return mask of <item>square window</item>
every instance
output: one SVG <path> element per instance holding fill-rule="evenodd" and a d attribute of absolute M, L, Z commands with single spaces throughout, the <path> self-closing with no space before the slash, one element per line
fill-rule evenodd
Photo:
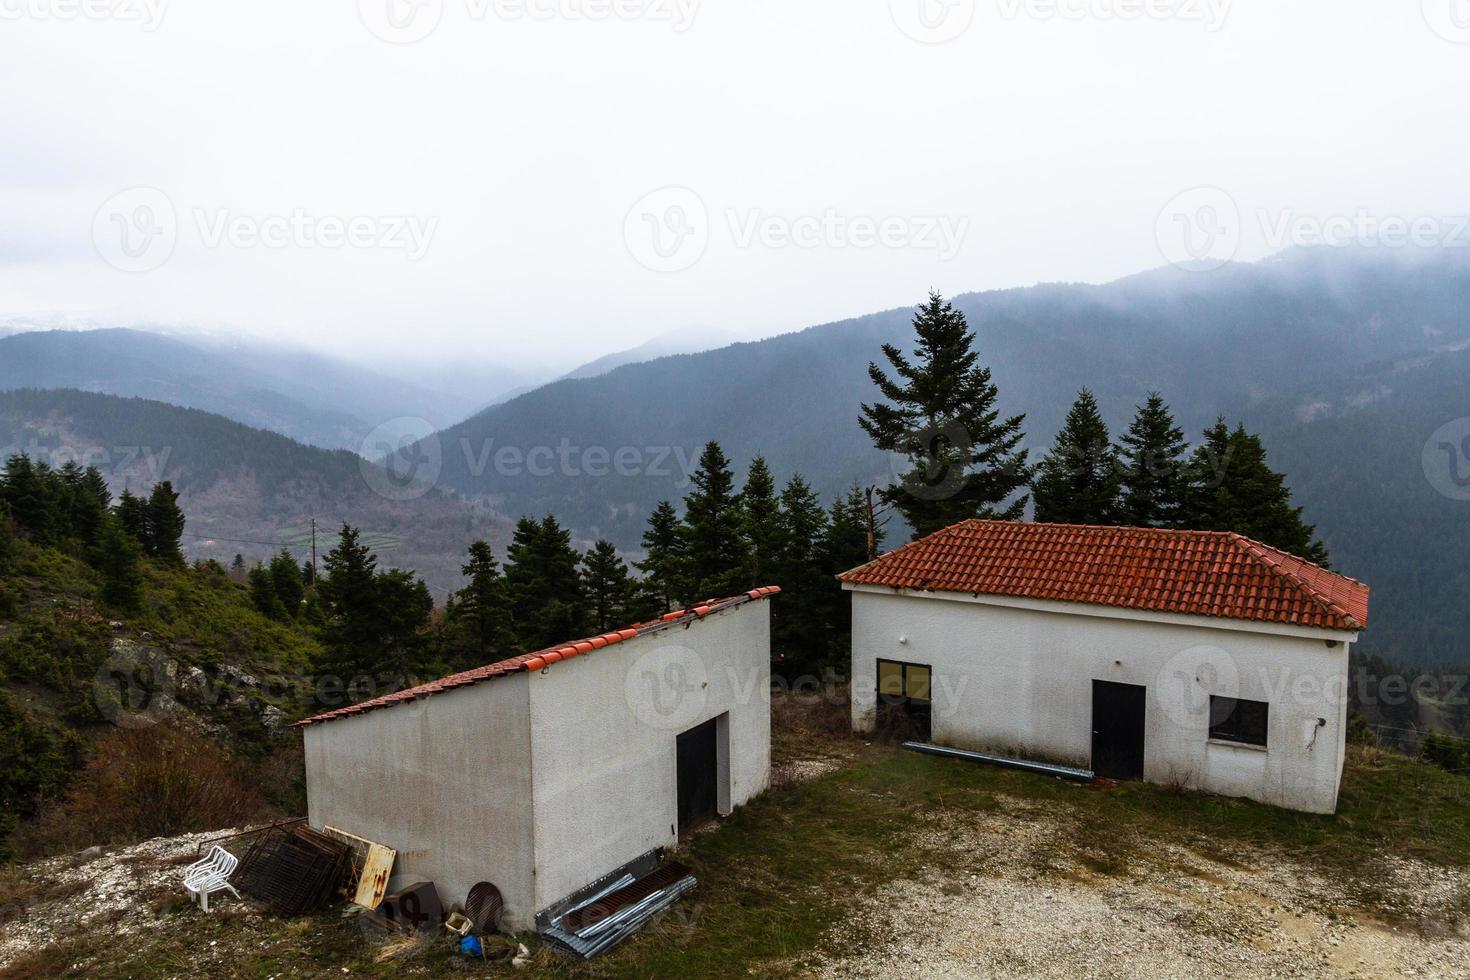
<path fill-rule="evenodd" d="M 930 700 L 930 686 L 931 672 L 929 667 L 909 665 L 906 670 L 904 694 L 909 698 L 926 701 Z"/>
<path fill-rule="evenodd" d="M 1264 702 L 1216 696 L 1212 696 L 1210 703 L 1210 738 L 1260 746 L 1267 746 L 1269 706 Z"/>
<path fill-rule="evenodd" d="M 900 697 L 904 695 L 903 667 L 901 663 L 879 660 L 878 665 L 878 693 L 885 696 Z"/>

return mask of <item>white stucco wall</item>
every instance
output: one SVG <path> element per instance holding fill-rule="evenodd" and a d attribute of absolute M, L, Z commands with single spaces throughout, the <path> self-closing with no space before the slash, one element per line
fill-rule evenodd
<path fill-rule="evenodd" d="M 392 887 L 422 880 L 433 881 L 446 907 L 453 901 L 463 902 L 474 883 L 490 880 L 501 889 L 509 916 L 527 921 L 534 913 L 529 676 L 519 674 L 305 728 L 304 733 L 309 823 L 317 829 L 328 824 L 397 849 Z"/>
<path fill-rule="evenodd" d="M 555 664 L 536 674 L 523 673 L 304 728 L 309 822 L 317 828 L 329 824 L 398 849 L 394 885 L 430 879 L 446 904 L 463 900 L 474 883 L 492 880 L 505 896 L 508 927 L 532 929 L 536 912 L 677 836 L 676 736 L 708 720 L 724 716 L 718 727 L 721 812 L 725 813 L 767 788 L 770 762 L 769 603 L 755 601 Z"/>
<path fill-rule="evenodd" d="M 874 722 L 877 659 L 930 665 L 933 669 L 933 742 L 1083 767 L 1091 766 L 1093 679 L 1146 686 L 1145 778 L 1312 812 L 1334 811 L 1344 756 L 1348 647 L 1356 634 L 1163 614 L 1141 622 L 1133 612 L 1077 604 L 962 596 L 917 595 L 849 587 L 853 604 L 853 719 L 856 730 L 870 730 Z M 1210 694 L 1269 702 L 1268 747 L 1264 750 L 1215 743 L 1208 738 Z"/>
<path fill-rule="evenodd" d="M 547 907 L 604 874 L 657 847 L 672 844 L 677 839 L 676 736 L 712 718 L 728 715 L 717 736 L 729 748 L 721 772 L 720 809 L 727 813 L 767 788 L 770 762 L 769 602 L 757 601 L 716 613 L 688 626 L 650 634 L 609 649 L 557 664 L 531 679 L 531 733 L 535 748 L 534 771 L 537 908 Z"/>

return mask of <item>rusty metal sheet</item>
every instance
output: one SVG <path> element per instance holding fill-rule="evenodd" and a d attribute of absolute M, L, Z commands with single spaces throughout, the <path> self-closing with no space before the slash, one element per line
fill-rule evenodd
<path fill-rule="evenodd" d="M 370 910 L 376 910 L 383 900 L 397 854 L 396 850 L 361 837 L 333 826 L 325 826 L 324 832 L 347 842 L 353 848 L 355 869 L 357 876 L 353 902 Z"/>

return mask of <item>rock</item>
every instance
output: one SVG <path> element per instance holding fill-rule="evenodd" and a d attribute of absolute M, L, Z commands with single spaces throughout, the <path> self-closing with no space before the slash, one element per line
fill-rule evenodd
<path fill-rule="evenodd" d="M 284 711 L 273 705 L 266 705 L 261 714 L 261 724 L 271 736 L 279 736 L 285 731 L 287 717 Z"/>
<path fill-rule="evenodd" d="M 103 850 L 101 846 L 93 845 L 77 853 L 77 857 L 79 861 L 89 861 L 101 857 Z"/>

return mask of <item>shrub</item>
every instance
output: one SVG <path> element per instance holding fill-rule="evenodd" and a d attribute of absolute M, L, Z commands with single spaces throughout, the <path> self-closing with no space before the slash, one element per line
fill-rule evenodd
<path fill-rule="evenodd" d="M 108 843 L 130 843 L 149 838 L 235 826 L 265 817 L 270 812 L 247 767 L 221 744 L 171 719 L 150 727 L 112 730 L 97 741 L 94 754 L 64 800 L 44 814 L 26 834 L 31 849 L 44 851 Z"/>

